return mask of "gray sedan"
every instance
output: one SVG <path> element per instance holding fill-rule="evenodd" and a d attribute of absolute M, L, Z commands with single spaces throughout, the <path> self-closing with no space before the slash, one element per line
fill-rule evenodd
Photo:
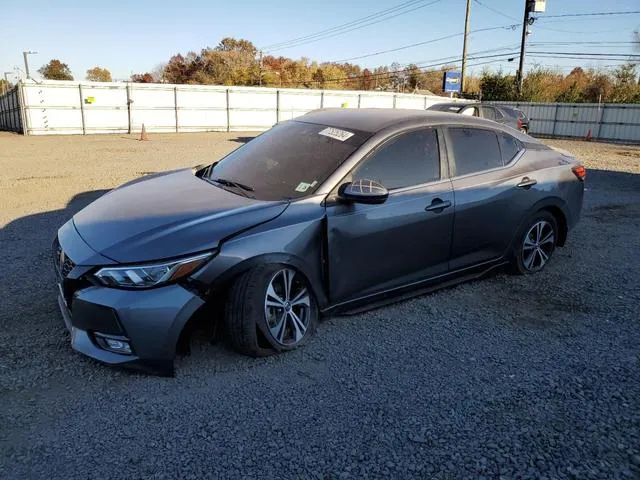
<path fill-rule="evenodd" d="M 54 260 L 59 290 L 58 302 L 74 349 L 107 364 L 136 367 L 162 374 L 172 374 L 174 353 L 195 321 L 222 325 L 233 348 L 246 355 L 259 356 L 295 349 L 311 338 L 321 314 L 358 310 L 476 277 L 506 263 L 517 273 L 532 274 L 542 270 L 578 220 L 582 205 L 585 170 L 575 159 L 514 130 L 479 118 L 423 111 L 359 109 L 319 110 L 277 125 L 215 163 L 140 178 L 111 191 L 75 215 L 59 230 L 54 243 Z"/>

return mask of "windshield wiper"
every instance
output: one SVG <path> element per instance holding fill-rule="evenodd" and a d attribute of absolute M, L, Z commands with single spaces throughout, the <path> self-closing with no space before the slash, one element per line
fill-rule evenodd
<path fill-rule="evenodd" d="M 252 187 L 239 182 L 221 178 L 217 178 L 213 179 L 209 179 L 212 181 L 226 186 L 230 186 L 240 188 L 246 191 L 253 192 L 254 190 Z"/>
<path fill-rule="evenodd" d="M 211 183 L 216 183 L 225 187 L 235 188 L 237 192 L 246 197 L 251 198 L 255 198 L 255 196 L 249 193 L 255 190 L 251 187 L 242 183 L 226 179 L 218 178 L 214 179 L 210 178 L 206 178 L 207 181 Z"/>

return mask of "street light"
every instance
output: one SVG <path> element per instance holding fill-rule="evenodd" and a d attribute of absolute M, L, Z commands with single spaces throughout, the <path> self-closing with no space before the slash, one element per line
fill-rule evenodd
<path fill-rule="evenodd" d="M 24 62 L 25 66 L 25 71 L 27 79 L 31 79 L 30 75 L 28 61 L 27 56 L 29 55 L 36 54 L 39 52 L 31 51 L 23 51 Z"/>

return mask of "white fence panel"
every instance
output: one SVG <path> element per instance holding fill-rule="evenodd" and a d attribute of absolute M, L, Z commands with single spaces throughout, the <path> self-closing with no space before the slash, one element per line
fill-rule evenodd
<path fill-rule="evenodd" d="M 324 96 L 324 103 L 323 108 L 338 108 L 342 107 L 347 108 L 358 108 L 358 94 L 356 93 L 337 92 L 331 91 L 325 91 Z"/>
<path fill-rule="evenodd" d="M 398 95 L 396 98 L 396 102 L 395 107 L 401 109 L 425 109 L 425 104 L 424 97 L 418 97 L 414 95 Z"/>
<path fill-rule="evenodd" d="M 383 95 L 369 94 L 361 94 L 360 101 L 360 108 L 394 108 L 394 95 L 392 94 Z"/>
<path fill-rule="evenodd" d="M 277 122 L 291 119 L 318 108 L 402 108 L 423 110 L 436 103 L 465 101 L 442 97 L 384 92 L 320 90 L 184 85 L 51 81 L 35 82 L 31 80 L 20 82 L 16 88 L 0 97 L 0 129 L 18 131 L 28 134 L 81 134 L 125 132 L 139 132 L 143 123 L 149 132 L 179 132 L 265 130 Z M 488 102 L 513 106 L 524 111 L 530 119 L 530 132 L 534 135 L 584 138 L 588 136 L 609 141 L 640 142 L 640 105 L 527 103 L 515 102 Z"/>

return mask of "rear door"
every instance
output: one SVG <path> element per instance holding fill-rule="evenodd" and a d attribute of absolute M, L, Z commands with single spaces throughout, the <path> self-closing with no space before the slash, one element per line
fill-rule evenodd
<path fill-rule="evenodd" d="M 528 187 L 521 182 L 526 175 L 522 165 L 517 165 L 517 160 L 524 152 L 524 147 L 517 139 L 503 132 L 480 128 L 462 127 L 449 127 L 446 132 L 447 143 L 456 208 L 450 267 L 453 270 L 496 259 L 504 255 L 518 227 L 523 213 L 535 200 Z"/>
<path fill-rule="evenodd" d="M 383 204 L 371 205 L 352 203 L 341 203 L 328 199 L 327 213 L 329 288 L 332 303 L 338 303 L 391 289 L 447 271 L 453 224 L 454 201 L 451 183 L 446 176 L 446 163 L 442 164 L 441 146 L 436 129 L 423 128 L 397 135 L 385 141 L 360 162 L 343 182 L 361 179 L 375 180 L 389 189 L 389 197 Z"/>

